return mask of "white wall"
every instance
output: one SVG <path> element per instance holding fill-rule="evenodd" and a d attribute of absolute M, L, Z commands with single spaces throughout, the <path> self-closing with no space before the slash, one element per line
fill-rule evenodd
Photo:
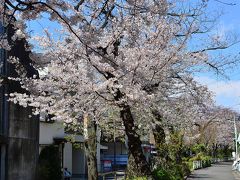
<path fill-rule="evenodd" d="M 40 122 L 39 142 L 40 146 L 42 144 L 44 145 L 49 144 L 53 144 L 53 138 L 64 138 L 64 129 L 62 124 L 58 122 L 52 123 L 46 123 Z"/>
<path fill-rule="evenodd" d="M 64 156 L 63 165 L 64 169 L 66 167 L 73 174 L 85 174 L 86 168 L 86 164 L 85 153 L 83 149 L 75 148 L 73 148 L 72 143 L 68 142 L 64 144 L 64 150 L 63 154 Z M 39 153 L 43 147 L 46 145 L 49 145 L 54 143 L 53 138 L 63 138 L 69 135 L 65 134 L 63 125 L 62 124 L 58 122 L 52 123 L 48 123 L 40 122 L 39 139 L 40 149 Z M 77 134 L 74 138 L 75 142 L 84 142 L 84 137 Z"/>
<path fill-rule="evenodd" d="M 67 142 L 67 143 L 64 144 L 64 154 L 63 167 L 68 169 L 68 172 L 69 170 L 72 174 L 72 143 Z"/>

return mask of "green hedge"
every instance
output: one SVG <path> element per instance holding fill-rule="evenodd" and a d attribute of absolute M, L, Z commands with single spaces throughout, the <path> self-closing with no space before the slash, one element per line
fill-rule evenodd
<path fill-rule="evenodd" d="M 39 164 L 38 179 L 41 180 L 60 180 L 62 179 L 61 164 L 59 150 L 59 148 L 52 145 L 50 146 L 48 146 L 44 147 L 40 154 L 39 159 Z"/>
<path fill-rule="evenodd" d="M 212 166 L 211 165 L 211 159 L 213 159 L 209 156 L 207 156 L 202 153 L 198 153 L 197 155 L 187 160 L 186 161 L 188 165 L 188 166 L 192 171 L 193 169 L 192 170 L 193 166 L 193 161 L 202 161 L 202 164 L 203 168 L 208 167 Z"/>
<path fill-rule="evenodd" d="M 185 163 L 180 164 L 182 165 L 173 164 L 168 167 L 168 169 L 165 169 L 160 167 L 158 168 L 153 172 L 155 179 L 168 180 L 180 180 L 184 179 L 184 177 L 189 175 L 191 172 L 187 164 Z"/>

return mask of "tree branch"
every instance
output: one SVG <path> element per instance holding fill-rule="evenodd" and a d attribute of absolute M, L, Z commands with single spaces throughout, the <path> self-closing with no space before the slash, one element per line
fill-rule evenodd
<path fill-rule="evenodd" d="M 233 6 L 237 4 L 235 3 L 228 3 L 218 0 L 213 0 L 215 1 L 223 4 Z"/>

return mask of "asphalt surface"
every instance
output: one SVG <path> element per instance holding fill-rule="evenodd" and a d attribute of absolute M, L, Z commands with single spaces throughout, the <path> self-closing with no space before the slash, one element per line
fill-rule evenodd
<path fill-rule="evenodd" d="M 221 163 L 213 164 L 212 165 L 212 166 L 207 168 L 196 170 L 192 173 L 193 174 L 186 179 L 188 180 L 208 180 L 212 179 L 217 180 L 240 180 L 240 172 L 234 171 L 232 171 L 232 162 L 219 162 Z"/>

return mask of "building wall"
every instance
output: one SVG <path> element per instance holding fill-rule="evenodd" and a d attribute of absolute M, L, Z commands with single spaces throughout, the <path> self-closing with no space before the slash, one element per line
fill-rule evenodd
<path fill-rule="evenodd" d="M 1 87 L 1 102 L 1 116 L 0 120 L 1 124 L 0 145 L 1 152 L 0 156 L 1 162 L 1 180 L 35 180 L 37 176 L 38 147 L 39 129 L 39 122 L 36 116 L 30 118 L 31 112 L 32 112 L 30 108 L 24 108 L 12 103 L 8 102 L 5 94 L 16 92 L 24 92 L 21 88 L 20 84 L 13 81 L 11 81 L 4 79 L 4 83 Z M 13 56 L 18 57 L 20 61 L 27 71 L 27 76 L 31 76 L 37 72 L 31 65 L 31 61 L 29 57 L 29 52 L 25 51 L 25 40 L 20 40 L 11 44 L 11 37 L 14 33 L 14 28 L 10 25 L 7 30 L 8 38 L 9 41 L 12 46 L 12 50 L 8 51 L 1 52 L 1 61 L 3 65 L 0 71 L 1 75 L 14 77 L 18 76 L 14 69 L 14 66 L 7 62 L 7 56 Z"/>
<path fill-rule="evenodd" d="M 72 147 L 72 143 L 71 143 L 68 142 L 64 144 L 64 154 L 63 167 L 68 169 L 68 172 L 69 170 L 72 174 L 72 170 L 73 162 L 72 164 L 73 158 L 72 160 L 73 156 L 72 155 L 73 151 Z"/>
<path fill-rule="evenodd" d="M 79 148 L 75 148 L 71 142 L 66 142 L 63 144 L 62 143 L 60 149 L 61 149 L 63 145 L 63 165 L 62 163 L 63 168 L 67 168 L 72 174 L 77 175 L 85 175 L 86 170 L 86 166 L 85 153 L 83 149 Z M 64 128 L 61 122 L 45 123 L 47 122 L 40 122 L 39 138 L 40 148 L 45 146 L 48 145 L 55 144 L 54 139 L 59 139 L 57 138 L 64 140 L 65 137 L 69 136 L 69 134 L 65 134 Z M 74 141 L 80 143 L 84 142 L 84 137 L 80 135 L 75 135 L 77 136 L 73 136 L 74 137 Z"/>
<path fill-rule="evenodd" d="M 37 118 L 29 118 L 29 115 L 31 115 L 31 109 L 27 109 L 11 103 L 9 107 L 9 132 L 7 158 L 7 180 L 32 180 L 36 179 L 37 166 L 38 158 L 38 123 L 39 123 Z"/>
<path fill-rule="evenodd" d="M 6 169 L 6 164 L 5 166 L 6 159 L 7 141 L 7 134 L 8 130 L 7 121 L 7 109 L 5 108 L 7 104 L 6 98 L 4 94 L 6 94 L 6 89 L 4 85 L 1 85 L 0 88 L 0 179 L 3 180 L 5 179 Z M 4 75 L 4 68 L 6 56 L 5 55 L 5 51 L 2 49 L 0 49 L 0 75 Z M 0 34 L 5 32 L 3 27 L 0 22 Z"/>
<path fill-rule="evenodd" d="M 40 126 L 39 135 L 40 133 L 39 140 L 39 144 L 42 145 L 49 145 L 54 143 L 53 137 L 54 138 L 64 138 L 65 135 L 63 125 L 59 122 L 50 123 L 40 122 Z"/>
<path fill-rule="evenodd" d="M 83 148 L 74 148 L 73 146 L 72 157 L 72 174 L 81 175 L 85 175 L 86 173 L 86 169 L 87 171 L 86 166 L 87 166 L 86 162 L 85 153 Z"/>
<path fill-rule="evenodd" d="M 0 179 L 3 180 L 5 179 L 5 174 L 6 170 L 5 172 L 5 166 L 6 152 L 6 146 L 8 145 L 4 144 L 0 144 Z"/>
<path fill-rule="evenodd" d="M 128 154 L 128 151 L 124 143 L 118 142 L 116 142 L 116 154 L 123 155 Z M 103 154 L 110 155 L 114 155 L 114 143 L 100 143 L 104 146 L 107 146 L 108 148 L 107 150 L 103 150 Z"/>
<path fill-rule="evenodd" d="M 0 179 L 3 180 L 5 179 L 6 169 L 6 164 L 5 166 L 6 158 L 7 142 L 7 131 L 6 122 L 7 118 L 5 118 L 6 110 L 6 108 L 4 108 L 6 103 L 4 93 L 5 95 L 5 88 L 2 84 L 0 87 Z M 6 52 L 2 49 L 0 49 L 0 75 L 4 75 L 4 66 L 6 58 L 5 53 Z M 3 27 L 0 22 L 0 34 L 3 34 L 5 31 L 4 27 Z"/>

